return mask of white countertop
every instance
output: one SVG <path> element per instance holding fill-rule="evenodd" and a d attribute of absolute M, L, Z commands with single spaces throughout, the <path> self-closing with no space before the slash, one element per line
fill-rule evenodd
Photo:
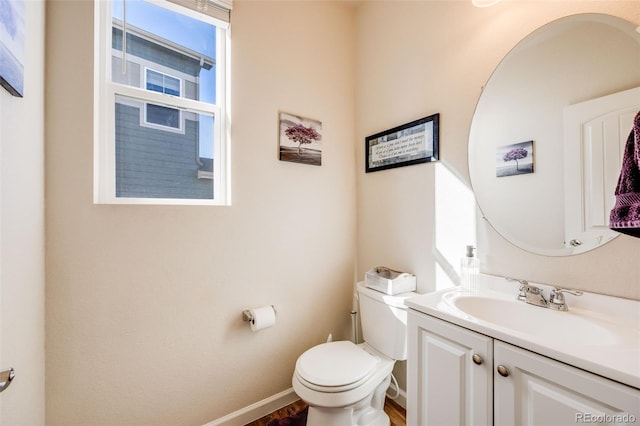
<path fill-rule="evenodd" d="M 571 365 L 633 387 L 640 389 L 640 301 L 631 300 L 589 293 L 585 293 L 579 297 L 566 294 L 569 311 L 561 312 L 528 304 L 523 301 L 515 301 L 519 284 L 504 278 L 480 274 L 477 290 L 464 290 L 458 287 L 421 295 L 406 300 L 406 305 L 412 309 L 441 319 Z M 517 303 L 516 308 L 525 317 L 544 318 L 546 324 L 540 323 L 541 329 L 525 331 L 509 326 L 508 318 L 500 324 L 479 319 L 464 312 L 454 305 L 455 299 L 462 297 L 484 297 Z M 545 289 L 545 296 L 549 294 L 550 287 L 535 283 L 529 283 Z M 582 325 L 584 318 L 589 326 L 575 328 L 577 323 Z"/>

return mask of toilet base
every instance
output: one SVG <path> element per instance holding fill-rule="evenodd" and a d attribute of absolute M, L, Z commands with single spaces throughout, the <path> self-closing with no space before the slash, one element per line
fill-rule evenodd
<path fill-rule="evenodd" d="M 307 426 L 390 426 L 390 420 L 388 416 L 384 411 L 384 403 L 386 392 L 390 384 L 391 376 L 389 375 L 376 387 L 375 391 L 362 400 L 348 407 L 324 407 L 314 406 L 310 404 L 308 409 Z"/>
<path fill-rule="evenodd" d="M 346 408 L 342 409 L 315 407 L 309 407 L 307 422 L 307 426 L 315 426 L 315 425 L 330 426 L 390 426 L 390 420 L 387 414 L 383 411 L 375 410 L 369 407 L 365 409 L 360 413 L 354 413 L 354 410 Z"/>

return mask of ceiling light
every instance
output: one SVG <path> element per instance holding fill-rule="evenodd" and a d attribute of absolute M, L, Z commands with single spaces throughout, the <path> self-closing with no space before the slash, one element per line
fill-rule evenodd
<path fill-rule="evenodd" d="M 471 0 L 473 5 L 477 7 L 487 7 L 492 6 L 500 2 L 502 0 Z"/>

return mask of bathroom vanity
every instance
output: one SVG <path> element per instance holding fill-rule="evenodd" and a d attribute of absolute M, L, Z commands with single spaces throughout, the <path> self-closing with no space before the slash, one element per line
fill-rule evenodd
<path fill-rule="evenodd" d="M 500 277 L 481 275 L 478 288 L 472 291 L 456 288 L 419 296 L 408 300 L 408 350 L 407 425 L 441 424 L 456 425 L 564 425 L 585 423 L 632 424 L 640 422 L 640 302 L 587 293 L 579 297 L 567 295 L 568 311 L 564 312 L 531 305 L 517 299 L 519 284 Z M 540 286 L 548 295 L 552 288 Z"/>

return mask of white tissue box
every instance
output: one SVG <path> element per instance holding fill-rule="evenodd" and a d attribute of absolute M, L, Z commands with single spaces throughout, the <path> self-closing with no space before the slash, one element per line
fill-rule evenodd
<path fill-rule="evenodd" d="M 365 286 L 390 295 L 411 292 L 416 290 L 416 278 L 413 274 L 396 271 L 382 266 L 380 266 L 368 271 L 365 275 Z"/>

